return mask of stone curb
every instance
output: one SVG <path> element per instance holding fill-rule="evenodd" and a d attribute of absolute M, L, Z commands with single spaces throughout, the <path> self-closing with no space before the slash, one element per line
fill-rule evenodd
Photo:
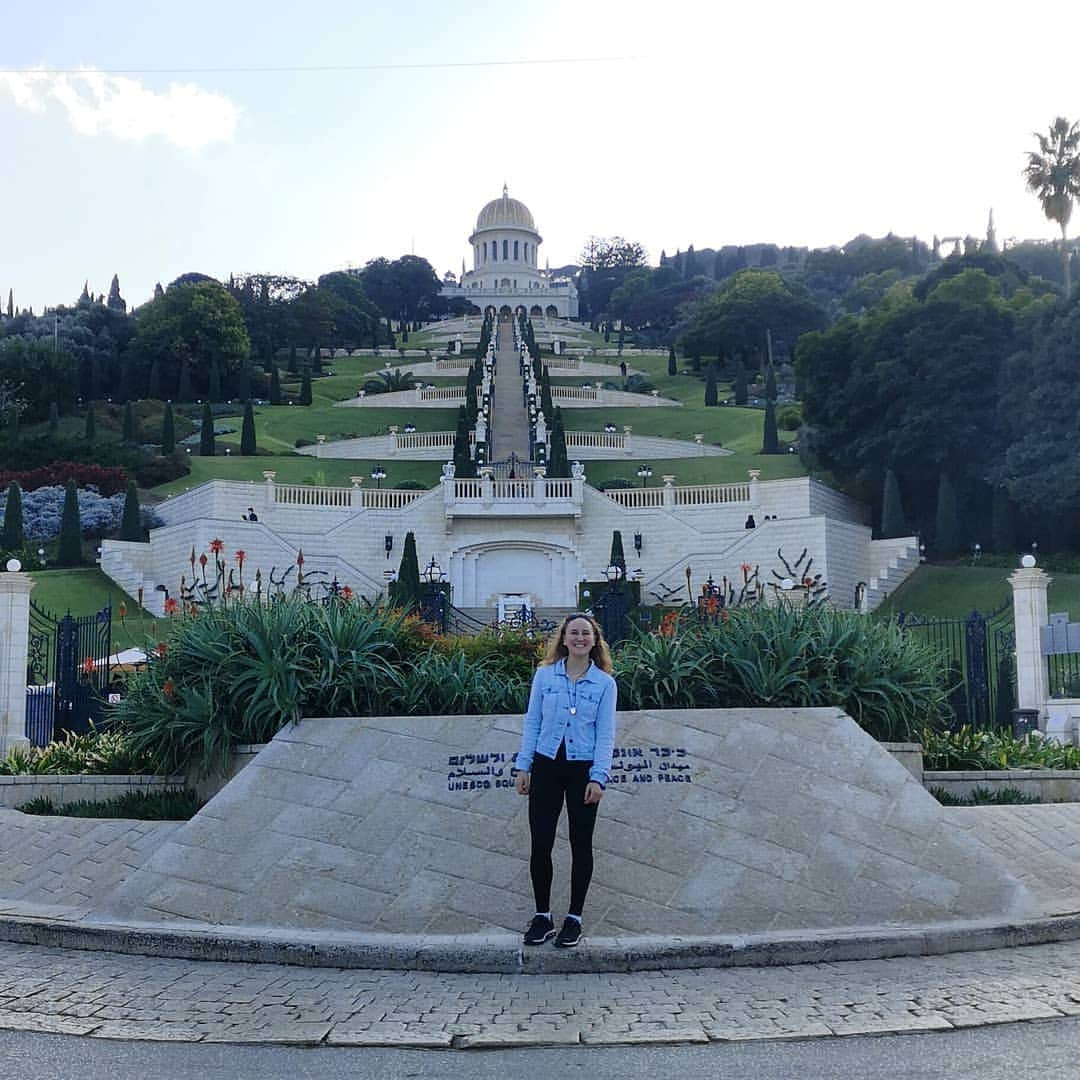
<path fill-rule="evenodd" d="M 652 936 L 587 939 L 574 950 L 523 949 L 517 935 L 427 936 L 308 931 L 263 927 L 190 924 L 98 922 L 44 915 L 0 916 L 0 941 L 59 948 L 206 961 L 281 964 L 296 966 L 457 973 L 530 974 L 620 973 L 653 970 L 777 966 L 934 955 L 1045 944 L 1080 939 L 1080 913 L 1009 922 L 971 921 L 908 928 L 870 927 L 852 931 L 815 931 L 721 937 L 672 937 Z"/>

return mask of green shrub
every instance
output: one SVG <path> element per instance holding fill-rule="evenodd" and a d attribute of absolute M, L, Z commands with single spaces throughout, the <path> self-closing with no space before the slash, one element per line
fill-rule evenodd
<path fill-rule="evenodd" d="M 136 749 L 125 732 L 119 730 L 103 731 L 92 730 L 83 734 L 67 733 L 62 740 L 53 742 L 41 748 L 29 747 L 13 747 L 0 762 L 0 775 L 65 775 L 86 774 L 109 775 L 146 775 L 154 772 L 152 763 L 145 751 Z"/>
<path fill-rule="evenodd" d="M 789 432 L 796 431 L 802 426 L 802 417 L 801 406 L 797 404 L 787 404 L 780 407 L 777 412 L 777 424 L 780 429 Z"/>
<path fill-rule="evenodd" d="M 924 769 L 932 771 L 991 771 L 1013 769 L 1080 769 L 1080 747 L 1062 744 L 1034 733 L 1025 738 L 1016 738 L 1007 730 L 994 731 L 980 730 L 964 725 L 955 730 L 943 732 L 927 728 L 918 736 L 923 748 Z"/>
<path fill-rule="evenodd" d="M 170 788 L 154 792 L 130 791 L 110 799 L 101 801 L 80 800 L 62 804 L 58 808 L 48 796 L 38 797 L 15 807 L 19 812 L 34 815 L 141 820 L 187 820 L 194 816 L 204 803 L 193 789 Z"/>
<path fill-rule="evenodd" d="M 929 791 L 942 805 L 951 806 L 999 805 L 1024 805 L 1041 803 L 1040 797 L 1028 795 L 1013 787 L 1008 787 L 991 789 L 983 786 L 976 786 L 968 795 L 954 795 L 939 787 L 930 787 Z"/>
<path fill-rule="evenodd" d="M 826 606 L 800 607 L 784 603 L 732 608 L 728 618 L 712 624 L 685 623 L 671 635 L 641 635 L 619 651 L 615 663 L 622 708 L 693 707 L 840 707 L 876 739 L 904 742 L 925 726 L 940 723 L 946 707 L 942 665 L 935 652 L 903 635 L 893 626 L 873 623 L 853 613 L 837 611 Z"/>

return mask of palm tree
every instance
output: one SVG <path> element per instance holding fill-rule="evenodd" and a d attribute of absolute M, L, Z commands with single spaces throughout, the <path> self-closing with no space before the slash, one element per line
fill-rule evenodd
<path fill-rule="evenodd" d="M 1039 153 L 1030 152 L 1024 171 L 1027 188 L 1038 197 L 1048 220 L 1055 221 L 1061 229 L 1065 292 L 1067 298 L 1071 292 L 1070 257 L 1066 241 L 1066 229 L 1070 219 L 1074 200 L 1080 197 L 1080 122 L 1070 123 L 1065 117 L 1057 117 L 1046 135 L 1034 133 L 1039 143 Z"/>

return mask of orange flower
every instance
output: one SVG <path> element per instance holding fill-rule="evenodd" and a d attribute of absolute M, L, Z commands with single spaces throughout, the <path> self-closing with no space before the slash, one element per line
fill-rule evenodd
<path fill-rule="evenodd" d="M 341 595 L 344 600 L 348 601 L 352 599 L 354 594 L 352 588 L 346 585 L 341 589 Z"/>
<path fill-rule="evenodd" d="M 175 687 L 173 680 L 170 678 L 165 681 L 162 688 L 164 695 L 168 698 L 174 697 Z"/>
<path fill-rule="evenodd" d="M 807 576 L 808 577 L 804 577 L 802 583 L 804 587 L 809 588 L 813 585 L 813 579 Z"/>
<path fill-rule="evenodd" d="M 222 540 L 218 539 L 213 539 L 209 546 L 212 553 L 219 554 L 222 552 L 224 545 Z"/>
<path fill-rule="evenodd" d="M 304 557 L 301 549 L 300 549 L 297 556 L 296 561 L 296 565 L 302 568 L 304 564 Z"/>
<path fill-rule="evenodd" d="M 178 609 L 179 605 L 176 599 L 171 597 L 165 599 L 164 608 L 164 614 L 169 615 L 174 614 Z"/>
<path fill-rule="evenodd" d="M 82 662 L 81 669 L 84 674 L 90 675 L 95 672 L 96 666 L 94 659 L 91 657 L 86 657 Z"/>
<path fill-rule="evenodd" d="M 159 642 L 155 649 L 156 655 L 160 658 L 164 658 L 167 654 L 168 650 L 168 646 L 166 642 Z"/>
<path fill-rule="evenodd" d="M 748 575 L 752 569 L 751 564 L 747 563 L 742 563 L 741 566 L 741 570 L 744 576 Z"/>
<path fill-rule="evenodd" d="M 208 560 L 207 555 L 204 553 L 199 556 L 199 563 L 204 569 L 207 564 Z"/>
<path fill-rule="evenodd" d="M 236 551 L 234 557 L 237 562 L 242 565 L 246 557 L 246 552 L 242 549 Z"/>
<path fill-rule="evenodd" d="M 123 620 L 126 618 L 127 610 L 125 602 L 121 602 L 118 607 L 118 613 L 121 620 Z"/>

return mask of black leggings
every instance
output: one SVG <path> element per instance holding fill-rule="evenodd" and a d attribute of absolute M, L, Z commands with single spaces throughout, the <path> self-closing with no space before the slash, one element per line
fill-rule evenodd
<path fill-rule="evenodd" d="M 564 748 L 561 744 L 555 760 L 536 753 L 531 771 L 529 797 L 529 821 L 531 837 L 530 870 L 537 912 L 549 912 L 553 871 L 551 855 L 555 840 L 557 824 L 565 800 L 568 814 L 569 836 L 572 857 L 571 890 L 569 913 L 580 917 L 593 871 L 592 836 L 599 804 L 585 805 L 584 798 L 592 761 L 567 761 Z"/>

